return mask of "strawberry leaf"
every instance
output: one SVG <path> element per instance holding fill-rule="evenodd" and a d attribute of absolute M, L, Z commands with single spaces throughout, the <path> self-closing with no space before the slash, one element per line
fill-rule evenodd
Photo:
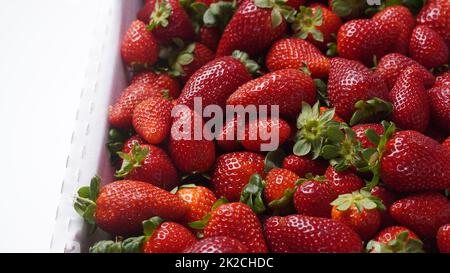
<path fill-rule="evenodd" d="M 262 197 L 262 193 L 264 188 L 264 184 L 260 175 L 259 174 L 255 174 L 250 177 L 249 183 L 243 188 L 241 195 L 240 202 L 248 205 L 256 214 L 262 214 L 266 209 Z"/>
<path fill-rule="evenodd" d="M 281 168 L 282 166 L 283 161 L 286 156 L 286 154 L 283 149 L 279 148 L 277 150 L 268 152 L 265 158 L 265 172 L 267 173 L 271 170 L 277 168 Z"/>

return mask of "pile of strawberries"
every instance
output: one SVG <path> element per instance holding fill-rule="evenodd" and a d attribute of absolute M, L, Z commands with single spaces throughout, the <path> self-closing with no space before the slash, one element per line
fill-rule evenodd
<path fill-rule="evenodd" d="M 450 40 L 450 0 L 410 1 L 387 1 L 390 5 L 370 6 L 363 0 L 332 0 L 328 2 L 297 0 L 241 0 L 235 1 L 195 0 L 148 0 L 123 38 L 121 54 L 133 77 L 130 84 L 110 107 L 109 120 L 112 127 L 108 144 L 117 179 L 102 186 L 99 177 L 93 177 L 90 186 L 79 189 L 74 207 L 87 222 L 111 234 L 114 240 L 98 242 L 90 248 L 90 252 L 140 252 L 153 253 L 184 252 L 188 253 L 301 252 L 450 252 L 450 113 L 450 75 L 448 71 Z M 243 131 L 237 132 L 237 117 L 226 120 L 213 138 L 179 139 L 170 134 L 173 127 L 187 126 L 197 118 L 203 126 L 208 120 L 194 110 L 194 98 L 202 98 L 202 106 L 279 106 L 279 117 L 250 120 Z M 270 142 L 258 135 L 255 140 L 248 137 L 252 130 L 271 130 L 278 129 L 278 149 L 264 153 L 261 144 Z M 174 118 L 171 111 L 178 105 L 188 106 Z"/>

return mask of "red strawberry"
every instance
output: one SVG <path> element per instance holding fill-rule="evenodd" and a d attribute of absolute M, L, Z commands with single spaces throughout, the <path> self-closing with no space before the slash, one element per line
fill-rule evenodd
<path fill-rule="evenodd" d="M 433 87 L 446 87 L 450 88 L 450 72 L 445 72 L 436 78 L 435 86 Z"/>
<path fill-rule="evenodd" d="M 188 211 L 188 206 L 177 196 L 148 183 L 128 180 L 112 182 L 98 190 L 100 183 L 98 178 L 92 181 L 90 187 L 81 188 L 78 193 L 79 195 L 74 206 L 78 213 L 90 223 L 96 224 L 105 231 L 114 235 L 126 235 L 138 233 L 141 229 L 141 222 L 154 216 L 160 216 L 165 219 L 176 220 L 182 219 Z"/>
<path fill-rule="evenodd" d="M 292 208 L 292 197 L 296 186 L 296 182 L 301 178 L 294 173 L 285 169 L 277 168 L 271 170 L 266 177 L 264 189 L 264 200 L 273 210 L 278 211 L 282 209 L 288 209 Z"/>
<path fill-rule="evenodd" d="M 448 47 L 442 37 L 436 32 L 432 29 L 424 25 L 420 25 L 414 28 L 409 45 L 409 52 L 412 58 L 427 68 L 431 68 L 440 66 L 448 63 L 449 53 Z"/>
<path fill-rule="evenodd" d="M 362 252 L 362 241 L 356 233 L 344 224 L 330 219 L 311 217 L 300 215 L 291 215 L 285 217 L 275 216 L 268 219 L 264 225 L 264 232 L 269 248 L 272 252 L 279 253 L 337 253 Z"/>
<path fill-rule="evenodd" d="M 331 60 L 331 64 L 327 90 L 330 102 L 336 109 L 336 114 L 345 120 L 349 120 L 355 109 L 355 103 L 361 100 L 367 100 L 376 97 L 382 99 L 386 99 L 388 95 L 388 90 L 383 80 L 376 74 L 362 64 L 356 61 L 348 60 L 341 58 L 335 58 Z"/>
<path fill-rule="evenodd" d="M 396 195 L 391 191 L 390 191 L 383 187 L 379 186 L 375 186 L 375 187 L 370 190 L 372 191 L 370 191 L 372 195 L 378 197 L 382 202 L 385 207 L 388 208 L 398 199 Z M 381 223 L 383 227 L 395 225 L 395 222 L 390 215 L 388 211 L 389 210 L 384 210 L 379 212 L 381 212 Z"/>
<path fill-rule="evenodd" d="M 185 250 L 184 253 L 248 253 L 248 248 L 243 244 L 237 240 L 230 237 L 222 236 L 212 237 L 203 239 L 199 241 L 190 247 Z"/>
<path fill-rule="evenodd" d="M 213 192 L 206 187 L 191 185 L 182 185 L 176 193 L 182 200 L 186 202 L 190 209 L 186 216 L 186 222 L 192 222 L 201 220 L 204 217 L 210 212 L 212 207 L 217 200 Z"/>
<path fill-rule="evenodd" d="M 375 123 L 371 124 L 361 124 L 353 126 L 352 129 L 355 132 L 357 141 L 361 142 L 363 148 L 376 147 L 372 142 L 371 143 L 365 134 L 365 133 L 368 129 L 372 129 L 377 135 L 381 136 L 384 132 L 384 128 L 381 124 Z"/>
<path fill-rule="evenodd" d="M 439 229 L 437 235 L 437 242 L 438 248 L 441 253 L 450 253 L 450 224 L 446 224 Z"/>
<path fill-rule="evenodd" d="M 437 78 L 436 85 L 432 88 L 427 91 L 428 96 L 430 100 L 430 107 L 431 113 L 432 123 L 436 125 L 445 132 L 450 133 L 450 78 L 450 73 L 446 72 L 448 73 L 442 75 Z"/>
<path fill-rule="evenodd" d="M 254 174 L 258 174 L 264 177 L 264 157 L 258 154 L 249 152 L 236 152 L 222 155 L 218 158 L 212 177 L 211 181 L 214 193 L 218 196 L 224 197 L 231 201 L 236 201 L 240 200 L 240 196 L 243 188 L 247 185 L 251 176 Z"/>
<path fill-rule="evenodd" d="M 241 146 L 238 140 L 240 140 L 244 139 L 244 132 L 245 128 L 244 128 L 239 132 L 241 136 L 239 138 L 238 135 L 238 118 L 234 118 L 226 121 L 219 134 L 216 138 L 216 141 L 219 147 L 223 150 L 227 152 L 238 151 L 241 147 Z M 244 125 L 241 126 L 244 127 Z"/>
<path fill-rule="evenodd" d="M 204 228 L 204 237 L 206 238 L 220 236 L 225 236 L 233 238 L 245 245 L 250 253 L 262 253 L 267 252 L 267 247 L 264 238 L 261 225 L 256 215 L 250 207 L 242 203 L 237 202 L 233 203 L 223 204 L 214 209 L 208 222 Z"/>
<path fill-rule="evenodd" d="M 403 71 L 397 80 L 390 94 L 390 100 L 392 101 L 394 109 L 392 115 L 392 120 L 400 127 L 404 129 L 410 129 L 422 132 L 428 127 L 430 116 L 430 109 L 429 102 L 420 72 L 416 66 L 410 66 Z"/>
<path fill-rule="evenodd" d="M 446 42 L 450 48 L 450 3 L 446 0 L 433 0 L 431 1 L 427 1 L 427 3 L 421 10 L 417 16 L 417 23 L 425 25 L 436 31 Z"/>
<path fill-rule="evenodd" d="M 169 153 L 175 165 L 181 172 L 185 173 L 206 172 L 211 168 L 215 160 L 215 145 L 212 136 L 208 136 L 203 134 L 204 123 L 200 115 L 186 107 L 179 108 L 176 106 L 179 111 L 175 110 L 177 115 L 173 121 L 170 139 L 169 140 Z M 197 140 L 196 135 L 200 135 Z"/>
<path fill-rule="evenodd" d="M 285 38 L 274 43 L 270 49 L 266 57 L 266 64 L 269 70 L 273 71 L 290 68 L 295 69 L 303 68 L 306 64 L 307 69 L 311 72 L 311 77 L 316 78 L 327 78 L 329 71 L 329 60 L 313 45 L 306 41 L 296 38 Z"/>
<path fill-rule="evenodd" d="M 142 72 L 135 75 L 132 79 L 131 84 L 140 83 L 147 84 L 151 84 L 157 87 L 161 90 L 167 90 L 167 94 L 172 98 L 177 99 L 180 93 L 180 85 L 178 81 L 174 78 L 166 74 L 162 73 L 158 74 L 151 72 Z"/>
<path fill-rule="evenodd" d="M 286 32 L 287 24 L 280 12 L 280 8 L 273 3 L 263 6 L 258 5 L 254 0 L 244 0 L 239 6 L 224 31 L 221 38 L 216 52 L 217 56 L 223 56 L 230 55 L 235 50 L 239 50 L 247 52 L 250 56 L 255 56 L 261 53 L 271 45 L 274 41 L 278 39 Z"/>
<path fill-rule="evenodd" d="M 431 87 L 434 84 L 435 78 L 427 69 L 414 60 L 403 55 L 396 53 L 391 53 L 384 56 L 379 62 L 375 73 L 379 75 L 386 83 L 389 90 L 391 90 L 394 86 L 396 81 L 403 71 L 403 70 L 412 65 L 417 66 L 421 73 L 422 78 L 424 83 L 427 88 Z"/>
<path fill-rule="evenodd" d="M 313 160 L 306 156 L 302 156 L 302 157 L 294 155 L 290 155 L 285 157 L 283 161 L 283 168 L 292 171 L 300 177 L 305 177 L 306 173 L 310 173 L 313 175 L 324 175 L 326 168 L 326 162 L 319 160 Z"/>
<path fill-rule="evenodd" d="M 343 171 L 337 172 L 333 166 L 329 166 L 325 172 L 325 176 L 328 182 L 329 187 L 333 189 L 336 195 L 351 193 L 360 189 L 364 187 L 364 183 L 362 179 L 350 170 Z"/>
<path fill-rule="evenodd" d="M 415 25 L 415 20 L 413 15 L 407 7 L 399 5 L 397 6 L 390 6 L 386 8 L 374 15 L 373 20 L 383 21 L 392 25 L 396 25 L 397 29 L 396 37 L 393 46 L 393 52 L 397 52 L 403 54 L 408 54 L 408 42 L 411 36 L 413 29 Z"/>
<path fill-rule="evenodd" d="M 385 146 L 381 162 L 381 180 L 389 187 L 397 191 L 405 192 L 435 190 L 442 190 L 450 187 L 450 154 L 447 149 L 434 140 L 416 131 L 401 131 L 396 133 L 390 138 Z"/>
<path fill-rule="evenodd" d="M 442 143 L 442 147 L 443 145 L 444 147 L 449 149 L 450 151 L 450 137 L 449 137 Z"/>
<path fill-rule="evenodd" d="M 294 118 L 299 114 L 302 101 L 312 104 L 316 98 L 316 90 L 313 80 L 307 75 L 299 70 L 289 69 L 283 69 L 265 75 L 244 84 L 235 91 L 227 100 L 227 105 L 244 105 L 242 106 L 254 105 L 257 107 L 263 105 L 279 105 L 279 111 L 281 116 L 288 118 Z"/>
<path fill-rule="evenodd" d="M 148 67 L 152 65 L 157 61 L 159 52 L 159 46 L 155 40 L 151 32 L 146 29 L 146 25 L 142 22 L 138 20 L 132 22 L 123 39 L 121 47 L 121 54 L 124 61 L 127 65 L 136 69 L 142 67 Z"/>
<path fill-rule="evenodd" d="M 199 42 L 215 52 L 217 48 L 220 38 L 220 31 L 216 28 L 214 27 L 210 27 L 204 26 L 200 28 L 199 35 Z"/>
<path fill-rule="evenodd" d="M 142 145 L 147 144 L 144 139 L 143 139 L 138 135 L 134 135 L 127 139 L 123 145 L 121 152 L 124 153 L 130 153 L 132 149 L 135 144 Z"/>
<path fill-rule="evenodd" d="M 201 67 L 214 59 L 215 55 L 209 48 L 200 43 L 192 43 L 179 53 L 175 60 L 171 62 L 172 71 L 175 76 L 181 76 L 182 82 L 187 82 L 192 75 Z"/>
<path fill-rule="evenodd" d="M 350 227 L 359 234 L 361 238 L 365 241 L 373 237 L 381 226 L 381 215 L 380 210 L 386 209 L 385 208 L 380 199 L 372 195 L 365 190 L 355 191 L 356 192 L 341 195 L 331 203 L 333 207 L 331 214 L 331 218 L 344 224 Z"/>
<path fill-rule="evenodd" d="M 309 216 L 329 218 L 331 211 L 332 207 L 330 204 L 337 196 L 336 192 L 328 185 L 328 182 L 325 177 L 309 177 L 301 180 L 301 184 L 298 185 L 293 197 L 295 210 L 300 214 Z"/>
<path fill-rule="evenodd" d="M 243 147 L 247 150 L 256 152 L 263 151 L 271 151 L 276 150 L 280 146 L 285 143 L 287 139 L 291 136 L 291 129 L 288 123 L 282 119 L 276 118 L 265 118 L 263 119 L 259 118 L 249 122 L 245 129 L 244 138 L 241 143 Z"/>
<path fill-rule="evenodd" d="M 382 230 L 375 238 L 368 243 L 366 248 L 368 252 L 373 253 L 424 253 L 423 244 L 417 236 L 417 235 L 410 230 L 404 227 L 400 226 L 392 226 Z"/>
<path fill-rule="evenodd" d="M 425 238 L 434 238 L 439 228 L 443 225 L 450 222 L 450 201 L 440 193 L 431 192 L 429 193 L 423 193 L 409 196 L 395 202 L 390 208 L 390 214 L 396 221 L 406 226 Z"/>

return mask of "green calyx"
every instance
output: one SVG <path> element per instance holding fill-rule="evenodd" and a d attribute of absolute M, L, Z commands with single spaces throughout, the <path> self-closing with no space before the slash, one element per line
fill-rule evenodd
<path fill-rule="evenodd" d="M 197 2 L 194 0 L 181 0 L 179 1 L 182 7 L 186 12 L 191 20 L 192 23 L 194 27 L 195 32 L 198 33 L 200 29 L 203 24 L 203 18 L 204 14 L 208 8 L 205 3 Z"/>
<path fill-rule="evenodd" d="M 268 204 L 269 208 L 273 211 L 273 215 L 287 215 L 293 212 L 294 210 L 293 200 L 293 196 L 296 190 L 296 188 L 289 188 L 284 191 L 284 192 L 282 197 L 278 199 L 272 201 Z"/>
<path fill-rule="evenodd" d="M 340 196 L 330 204 L 333 206 L 336 206 L 337 211 L 347 211 L 350 207 L 355 206 L 360 214 L 364 210 L 371 210 L 375 209 L 384 210 L 386 209 L 381 200 L 377 197 L 373 195 L 369 192 L 365 190 L 360 190 L 349 194 L 338 195 Z"/>
<path fill-rule="evenodd" d="M 410 233 L 406 230 L 397 234 L 396 238 L 392 239 L 387 243 L 381 243 L 377 241 L 373 240 L 369 241 L 366 247 L 366 250 L 371 253 L 425 253 L 423 246 L 423 242 L 417 239 L 412 238 L 408 238 Z"/>
<path fill-rule="evenodd" d="M 329 42 L 331 43 L 327 43 L 327 50 L 326 55 L 329 57 L 336 57 L 338 54 L 337 47 L 337 43 L 335 42 Z"/>
<path fill-rule="evenodd" d="M 286 154 L 283 149 L 279 148 L 277 150 L 268 152 L 266 155 L 265 160 L 265 171 L 267 174 L 270 170 L 278 168 L 281 168 L 282 166 L 283 161 L 286 156 Z"/>
<path fill-rule="evenodd" d="M 252 60 L 248 54 L 242 51 L 236 50 L 232 53 L 232 57 L 238 60 L 242 63 L 243 63 L 249 73 L 253 75 L 257 74 L 257 73 L 260 68 L 260 67 L 256 61 Z"/>
<path fill-rule="evenodd" d="M 325 107 L 330 107 L 331 105 L 329 101 L 327 90 L 327 86 L 325 82 L 323 80 L 319 79 L 313 79 L 313 81 L 316 87 L 317 93 L 317 98 L 321 104 L 327 106 Z"/>
<path fill-rule="evenodd" d="M 122 150 L 124 143 L 131 135 L 129 132 L 122 131 L 118 129 L 114 128 L 111 128 L 108 133 L 108 136 L 107 147 L 110 154 L 110 160 L 114 165 L 120 157 L 116 154 Z"/>
<path fill-rule="evenodd" d="M 203 15 L 203 22 L 205 26 L 210 27 L 216 27 L 223 31 L 232 17 L 237 8 L 237 4 L 236 0 L 232 1 L 221 1 L 211 4 L 206 10 Z"/>
<path fill-rule="evenodd" d="M 78 190 L 76 200 L 75 198 L 74 207 L 75 211 L 89 224 L 95 229 L 96 221 L 95 221 L 96 201 L 98 197 L 101 183 L 101 179 L 97 176 L 94 176 L 91 181 L 89 186 L 82 187 Z"/>
<path fill-rule="evenodd" d="M 308 181 L 312 181 L 325 182 L 327 181 L 325 176 L 315 176 L 311 173 L 307 173 L 305 176 L 305 178 L 300 178 L 300 179 L 296 181 L 296 185 L 300 185 Z"/>
<path fill-rule="evenodd" d="M 184 76 L 185 74 L 183 67 L 190 64 L 194 61 L 194 52 L 196 45 L 197 44 L 193 43 L 189 45 L 185 48 L 185 49 L 181 51 L 171 63 L 170 65 L 171 67 L 171 75 L 175 76 L 176 77 L 180 76 Z"/>
<path fill-rule="evenodd" d="M 160 1 L 156 1 L 154 9 L 150 17 L 150 22 L 148 26 L 147 27 L 148 30 L 152 30 L 156 28 L 157 27 L 163 27 L 163 28 L 167 27 L 169 23 L 169 19 L 172 13 L 172 9 L 171 5 L 166 1 L 168 0 L 162 0 Z"/>
<path fill-rule="evenodd" d="M 263 191 L 265 185 L 260 175 L 258 174 L 253 174 L 250 178 L 248 183 L 243 189 L 241 194 L 240 201 L 241 202 L 248 205 L 256 214 L 262 214 L 266 209 L 262 196 Z"/>
<path fill-rule="evenodd" d="M 255 4 L 258 8 L 271 9 L 272 9 L 271 15 L 272 23 L 272 28 L 276 28 L 277 27 L 282 23 L 284 19 L 289 22 L 293 22 L 295 17 L 295 13 L 297 13 L 291 7 L 286 4 L 288 0 L 255 0 Z"/>
<path fill-rule="evenodd" d="M 201 220 L 192 222 L 188 224 L 191 228 L 199 230 L 203 230 L 211 218 L 211 211 L 212 212 L 220 206 L 224 204 L 228 203 L 227 199 L 223 197 L 215 202 L 212 207 L 210 212 L 205 215 Z"/>
<path fill-rule="evenodd" d="M 360 123 L 364 123 L 376 121 L 387 117 L 393 112 L 393 107 L 392 103 L 383 100 L 378 98 L 374 98 L 366 101 L 361 100 L 355 103 L 355 108 L 356 110 L 353 115 L 351 119 L 349 124 L 352 126 Z"/>
<path fill-rule="evenodd" d="M 312 8 L 301 6 L 298 13 L 296 14 L 294 22 L 292 24 L 292 28 L 295 33 L 295 37 L 302 39 L 305 39 L 311 34 L 313 38 L 317 41 L 322 42 L 324 41 L 323 33 L 316 28 L 322 25 L 323 21 L 323 15 L 322 8 L 318 8 L 314 14 Z"/>
<path fill-rule="evenodd" d="M 312 108 L 309 104 L 302 102 L 302 111 L 297 120 L 297 125 L 298 131 L 295 144 L 293 149 L 293 153 L 298 156 L 304 156 L 312 152 L 312 158 L 315 159 L 319 157 L 323 145 L 326 139 L 328 127 L 339 126 L 339 123 L 333 120 L 335 112 L 334 108 L 328 110 L 321 114 L 320 113 L 320 106 L 318 101 Z"/>
<path fill-rule="evenodd" d="M 117 171 L 115 175 L 117 177 L 122 178 L 128 175 L 134 170 L 142 166 L 141 164 L 149 153 L 149 149 L 147 148 L 143 148 L 135 141 L 134 140 L 133 145 L 133 146 L 130 153 L 126 153 L 120 152 L 116 153 L 123 159 L 123 162 L 120 170 Z"/>
<path fill-rule="evenodd" d="M 363 14 L 368 5 L 367 5 L 366 1 L 360 0 L 333 0 L 331 5 L 332 11 L 338 15 L 340 17 L 352 18 L 357 17 Z"/>

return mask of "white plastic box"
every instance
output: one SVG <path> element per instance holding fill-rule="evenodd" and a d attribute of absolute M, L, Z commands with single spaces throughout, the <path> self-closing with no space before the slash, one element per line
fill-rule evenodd
<path fill-rule="evenodd" d="M 72 134 L 70 154 L 67 159 L 65 176 L 61 188 L 61 200 L 56 215 L 54 232 L 51 243 L 51 250 L 55 252 L 87 252 L 90 245 L 97 240 L 108 238 L 107 234 L 99 230 L 90 236 L 87 232 L 87 227 L 73 208 L 73 202 L 78 188 L 89 184 L 91 178 L 97 173 L 102 179 L 103 183 L 107 183 L 113 180 L 113 170 L 109 162 L 109 156 L 106 144 L 109 126 L 107 119 L 109 106 L 126 86 L 128 82 L 127 71 L 120 58 L 120 46 L 122 37 L 132 21 L 136 18 L 137 11 L 143 5 L 143 0 L 109 0 L 100 14 L 99 22 L 95 34 L 96 38 L 90 55 L 84 88 L 80 100 L 80 104 L 77 111 L 75 128 Z"/>

